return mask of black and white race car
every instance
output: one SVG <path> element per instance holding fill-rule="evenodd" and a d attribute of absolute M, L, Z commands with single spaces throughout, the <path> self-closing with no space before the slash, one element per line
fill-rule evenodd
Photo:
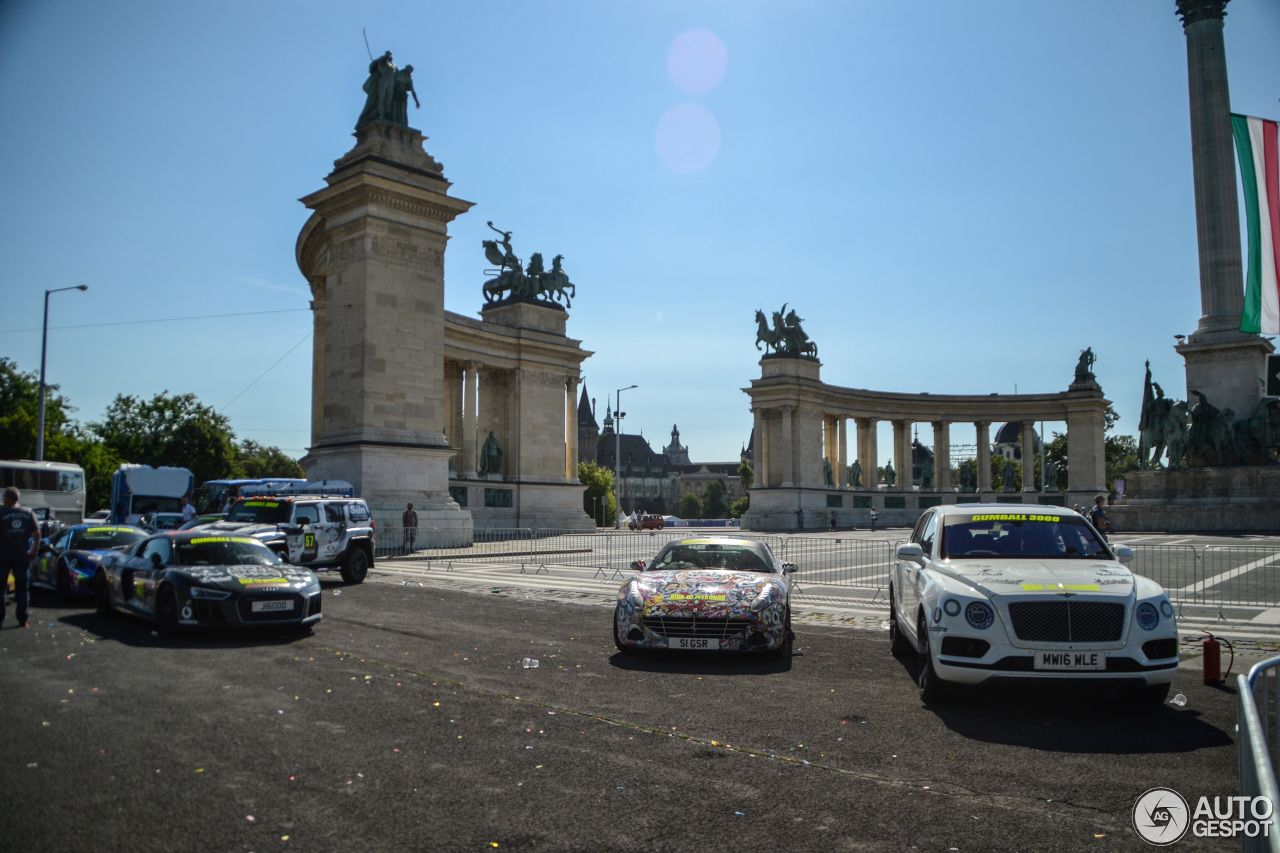
<path fill-rule="evenodd" d="M 312 570 L 283 563 L 278 555 L 252 537 L 213 533 L 197 530 L 159 533 L 122 550 L 108 552 L 100 562 L 94 585 L 98 613 L 124 612 L 157 621 L 162 633 L 171 634 L 183 626 L 311 625 L 321 619 L 321 586 Z"/>

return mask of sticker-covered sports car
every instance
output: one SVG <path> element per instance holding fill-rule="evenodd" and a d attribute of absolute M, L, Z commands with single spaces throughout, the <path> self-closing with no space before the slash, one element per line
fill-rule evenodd
<path fill-rule="evenodd" d="M 631 564 L 637 573 L 620 586 L 614 619 L 614 640 L 619 650 L 652 649 L 738 650 L 766 652 L 789 657 L 795 635 L 791 632 L 788 575 L 796 570 L 793 565 L 778 562 L 766 544 L 754 539 L 709 537 L 678 540 L 668 543 L 648 565 L 641 562 Z"/>
<path fill-rule="evenodd" d="M 1134 701 L 1158 703 L 1164 700 L 1178 665 L 1178 636 L 1173 605 L 1157 582 L 1133 574 L 1122 563 L 1132 559 L 1132 550 L 1120 544 L 1113 550 L 1084 518 L 1072 510 L 1052 506 L 960 505 L 934 507 L 920 517 L 909 542 L 898 547 L 890 587 L 890 632 L 895 653 L 921 656 L 920 691 L 926 703 L 943 699 L 950 685 L 973 685 L 1012 681 L 1069 681 L 1074 685 L 1118 688 Z"/>
<path fill-rule="evenodd" d="M 321 619 L 321 587 L 314 573 L 306 568 L 283 563 L 273 551 L 251 537 L 191 530 L 153 535 L 125 549 L 108 553 L 101 561 L 95 583 L 98 613 L 125 612 L 158 621 L 162 633 L 173 633 L 182 626 L 253 625 L 309 625 Z"/>
<path fill-rule="evenodd" d="M 33 587 L 41 587 L 54 591 L 61 602 L 69 602 L 78 594 L 92 595 L 94 590 L 93 582 L 101 557 L 109 551 L 136 543 L 146 537 L 146 532 L 135 527 L 118 525 L 84 524 L 69 527 L 59 531 L 42 544 L 29 581 Z"/>

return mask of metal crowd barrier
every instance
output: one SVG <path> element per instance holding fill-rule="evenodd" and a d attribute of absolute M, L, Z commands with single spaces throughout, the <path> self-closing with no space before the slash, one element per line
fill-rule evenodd
<path fill-rule="evenodd" d="M 1273 765 L 1280 756 L 1280 672 L 1280 656 L 1256 664 L 1247 675 L 1239 674 L 1237 686 L 1239 775 L 1240 795 L 1247 797 L 1266 797 L 1272 805 L 1270 816 L 1265 822 L 1271 825 L 1265 836 L 1260 832 L 1253 837 L 1242 836 L 1243 851 L 1270 851 L 1280 853 L 1280 817 L 1276 813 L 1276 807 L 1280 805 L 1280 792 Z"/>

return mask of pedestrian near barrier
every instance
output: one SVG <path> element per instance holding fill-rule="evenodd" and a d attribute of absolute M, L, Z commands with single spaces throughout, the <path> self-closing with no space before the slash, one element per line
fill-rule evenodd
<path fill-rule="evenodd" d="M 20 627 L 29 627 L 29 567 L 37 556 L 40 539 L 39 526 L 32 509 L 19 506 L 20 491 L 12 486 L 5 489 L 3 495 L 3 506 L 0 510 L 0 590 L 7 588 L 9 576 L 13 574 L 15 587 L 15 616 Z M 4 609 L 0 606 L 0 625 L 4 624 Z"/>
<path fill-rule="evenodd" d="M 402 515 L 402 524 L 404 531 L 404 537 L 403 542 L 406 553 L 411 552 L 414 550 L 418 525 L 418 515 L 412 502 L 408 502 L 407 508 Z"/>
<path fill-rule="evenodd" d="M 878 517 L 878 513 L 875 507 L 871 507 L 869 513 L 871 530 L 873 533 L 876 529 L 876 525 Z"/>
<path fill-rule="evenodd" d="M 1109 537 L 1110 523 L 1104 507 L 1106 496 L 1100 494 L 1095 499 L 1095 506 L 1088 514 L 1089 519 L 1104 541 L 1109 542 Z"/>

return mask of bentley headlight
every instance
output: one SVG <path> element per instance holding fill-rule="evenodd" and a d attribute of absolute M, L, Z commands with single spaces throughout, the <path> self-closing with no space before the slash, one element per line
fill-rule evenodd
<path fill-rule="evenodd" d="M 1160 608 L 1163 615 L 1167 618 L 1173 617 L 1174 613 L 1174 609 L 1171 603 L 1168 599 L 1162 599 L 1160 603 Z"/>
<path fill-rule="evenodd" d="M 639 584 L 634 580 L 629 583 L 628 587 L 627 598 L 629 602 L 637 608 L 643 606 L 644 602 L 644 594 Z"/>
<path fill-rule="evenodd" d="M 1136 608 L 1136 618 L 1139 625 L 1145 630 L 1149 631 L 1154 629 L 1158 623 L 1159 619 L 1159 615 L 1155 606 L 1149 602 L 1143 602 Z"/>
<path fill-rule="evenodd" d="M 961 608 L 960 603 L 954 599 L 948 599 L 943 603 L 943 608 L 948 615 L 953 617 L 959 615 Z"/>
<path fill-rule="evenodd" d="M 981 630 L 989 628 L 994 622 L 994 611 L 986 602 L 974 601 L 969 604 L 965 610 L 966 619 L 972 627 Z"/>
<path fill-rule="evenodd" d="M 754 612 L 759 612 L 771 606 L 775 603 L 776 597 L 778 593 L 778 587 L 773 584 L 767 584 L 750 604 L 750 610 Z"/>
<path fill-rule="evenodd" d="M 226 591 L 199 587 L 191 587 L 190 594 L 192 599 L 211 600 L 224 600 L 230 597 L 231 593 Z"/>

